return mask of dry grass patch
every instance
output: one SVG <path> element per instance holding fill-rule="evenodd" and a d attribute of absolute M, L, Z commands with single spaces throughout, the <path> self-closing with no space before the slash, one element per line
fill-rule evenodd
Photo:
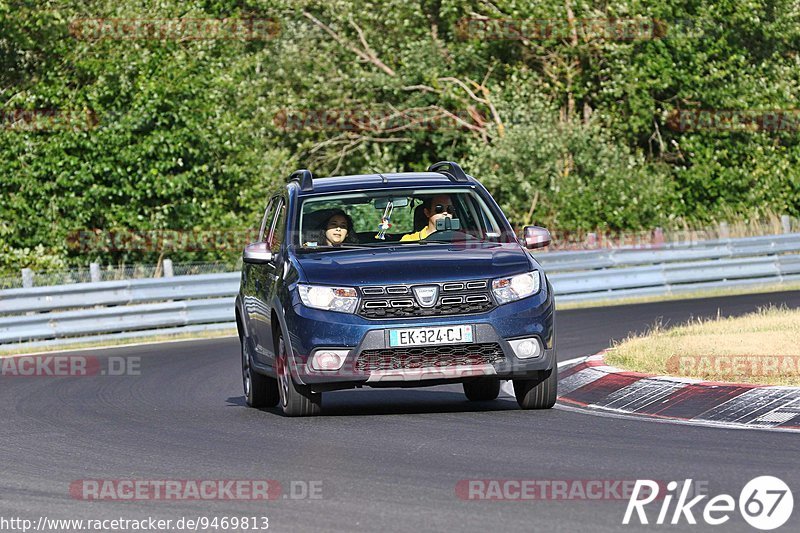
<path fill-rule="evenodd" d="M 614 346 L 605 357 L 608 364 L 633 371 L 656 374 L 666 374 L 715 381 L 800 386 L 800 310 L 770 307 L 740 317 L 703 320 L 697 319 L 685 325 L 667 329 L 657 324 L 647 334 L 632 336 Z"/>

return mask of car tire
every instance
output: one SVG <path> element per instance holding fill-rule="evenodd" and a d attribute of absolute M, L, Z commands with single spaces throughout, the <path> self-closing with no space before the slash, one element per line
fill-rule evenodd
<path fill-rule="evenodd" d="M 275 407 L 279 401 L 278 384 L 277 379 L 259 373 L 252 367 L 252 359 L 247 346 L 247 341 L 243 336 L 241 340 L 242 366 L 242 373 L 244 394 L 247 405 L 254 408 Z"/>
<path fill-rule="evenodd" d="M 293 417 L 300 416 L 311 416 L 321 413 L 321 406 L 322 394 L 312 392 L 309 387 L 295 384 L 289 366 L 285 342 L 280 334 L 277 339 L 276 362 L 276 367 L 278 378 L 278 388 L 280 399 L 280 405 L 285 416 Z"/>
<path fill-rule="evenodd" d="M 469 401 L 490 401 L 494 400 L 498 397 L 500 390 L 500 380 L 497 378 L 479 378 L 473 380 L 467 381 L 463 383 L 464 393 Z"/>
<path fill-rule="evenodd" d="M 543 377 L 531 380 L 513 380 L 513 386 L 516 398 L 519 405 L 523 410 L 532 409 L 550 409 L 556 404 L 558 376 L 557 370 L 554 368 L 543 372 Z"/>

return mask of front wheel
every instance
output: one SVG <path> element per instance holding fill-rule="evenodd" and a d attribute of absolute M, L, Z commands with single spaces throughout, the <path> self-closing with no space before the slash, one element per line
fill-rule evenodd
<path fill-rule="evenodd" d="M 253 369 L 246 338 L 242 337 L 241 342 L 243 388 L 246 402 L 248 406 L 256 408 L 269 407 L 275 407 L 279 400 L 277 379 L 262 375 Z"/>
<path fill-rule="evenodd" d="M 557 369 L 554 368 L 543 372 L 544 376 L 538 379 L 518 380 L 513 380 L 513 385 L 515 396 L 520 407 L 525 410 L 530 409 L 547 409 L 551 408 L 555 405 L 557 396 L 557 384 L 558 378 Z"/>
<path fill-rule="evenodd" d="M 277 341 L 276 363 L 278 379 L 278 387 L 280 398 L 280 402 L 284 415 L 289 417 L 315 415 L 321 413 L 321 404 L 322 394 L 312 392 L 308 386 L 302 386 L 294 383 L 289 366 L 285 343 L 281 335 Z"/>

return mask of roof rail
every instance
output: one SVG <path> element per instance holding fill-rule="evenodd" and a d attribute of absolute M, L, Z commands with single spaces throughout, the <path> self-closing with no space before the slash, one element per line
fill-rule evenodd
<path fill-rule="evenodd" d="M 464 171 L 457 163 L 450 161 L 441 161 L 431 165 L 428 169 L 428 172 L 437 172 L 446 176 L 452 181 L 459 182 L 467 182 L 468 178 Z M 445 170 L 440 170 L 444 167 L 448 168 Z"/>
<path fill-rule="evenodd" d="M 288 181 L 299 181 L 300 189 L 305 192 L 313 191 L 313 176 L 310 170 L 305 169 L 301 169 L 292 173 Z"/>

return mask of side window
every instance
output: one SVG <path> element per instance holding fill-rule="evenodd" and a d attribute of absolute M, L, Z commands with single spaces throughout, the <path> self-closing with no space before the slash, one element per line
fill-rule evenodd
<path fill-rule="evenodd" d="M 258 236 L 258 241 L 261 242 L 265 241 L 268 236 L 271 225 L 274 219 L 276 207 L 279 199 L 275 197 L 269 201 L 263 218 L 261 224 Z"/>
<path fill-rule="evenodd" d="M 285 201 L 280 197 L 277 201 L 277 207 L 276 216 L 273 222 L 269 240 L 270 248 L 273 253 L 277 253 L 284 239 L 286 226 L 286 208 Z"/>

